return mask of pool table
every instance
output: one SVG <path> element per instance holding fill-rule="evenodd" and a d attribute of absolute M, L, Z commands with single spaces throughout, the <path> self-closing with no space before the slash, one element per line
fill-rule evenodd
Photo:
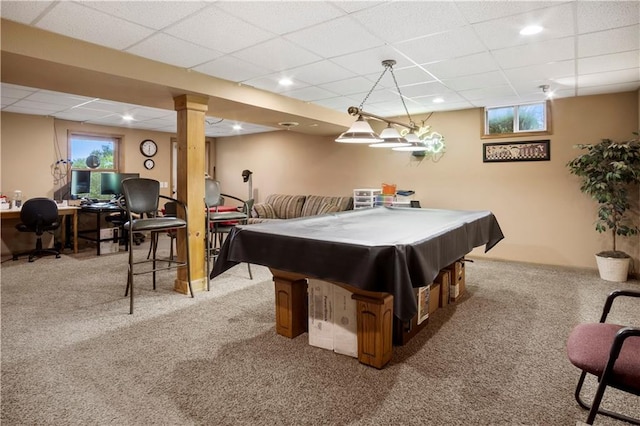
<path fill-rule="evenodd" d="M 381 369 L 391 358 L 393 315 L 402 321 L 409 321 L 418 311 L 414 288 L 425 286 L 434 281 L 440 270 L 452 264 L 466 255 L 475 247 L 485 245 L 485 251 L 490 250 L 504 237 L 496 218 L 490 211 L 472 211 L 383 207 L 376 207 L 302 218 L 236 226 L 226 240 L 211 274 L 211 279 L 242 261 L 269 267 L 274 277 L 276 296 L 276 329 L 279 334 L 292 338 L 306 331 L 307 323 L 306 278 L 311 277 L 332 282 L 350 290 L 357 302 L 358 318 L 358 359 L 364 363 Z"/>

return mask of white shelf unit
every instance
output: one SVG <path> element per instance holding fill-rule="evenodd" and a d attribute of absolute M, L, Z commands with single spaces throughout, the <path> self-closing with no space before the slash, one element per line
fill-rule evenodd
<path fill-rule="evenodd" d="M 381 189 L 374 189 L 366 188 L 364 189 L 354 189 L 353 193 L 354 203 L 354 210 L 356 209 L 367 208 L 375 206 L 376 199 L 377 195 L 381 195 Z"/>

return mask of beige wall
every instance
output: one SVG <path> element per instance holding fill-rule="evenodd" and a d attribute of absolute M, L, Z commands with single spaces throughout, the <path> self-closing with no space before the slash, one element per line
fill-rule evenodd
<path fill-rule="evenodd" d="M 52 172 L 52 166 L 58 159 L 67 157 L 68 148 L 67 141 L 68 132 L 75 131 L 123 136 L 120 157 L 120 171 L 125 172 L 138 173 L 142 176 L 169 183 L 169 187 L 161 190 L 164 195 L 170 195 L 171 169 L 171 140 L 172 134 L 133 129 L 92 125 L 54 119 L 46 117 L 2 112 L 1 117 L 1 177 L 0 186 L 2 193 L 12 197 L 14 189 L 22 190 L 24 199 L 42 196 L 52 197 L 55 190 L 60 187 Z M 18 220 L 7 220 L 2 223 L 2 238 L 1 253 L 5 255 L 12 251 L 21 251 L 32 248 L 34 240 L 23 234 L 19 236 L 14 227 Z M 145 158 L 140 152 L 139 145 L 143 139 L 153 139 L 158 145 L 158 153 L 154 158 L 155 168 L 147 171 L 142 164 Z"/>
<path fill-rule="evenodd" d="M 620 140 L 629 139 L 640 121 L 640 100 L 637 92 L 554 100 L 552 108 L 551 162 L 483 163 L 480 134 L 482 115 L 479 109 L 434 114 L 427 122 L 446 137 L 448 151 L 439 162 L 417 161 L 408 154 L 334 142 L 332 138 L 305 135 L 288 131 L 218 139 L 215 152 L 216 176 L 221 182 L 224 192 L 243 197 L 247 196 L 247 185 L 241 180 L 242 169 L 252 169 L 254 193 L 259 202 L 272 193 L 350 195 L 355 187 L 378 187 L 383 183 L 396 183 L 400 189 L 414 189 L 423 207 L 481 210 L 492 210 L 496 215 L 507 238 L 488 253 L 487 257 L 539 263 L 595 268 L 594 253 L 609 247 L 609 236 L 595 232 L 593 228 L 596 204 L 579 191 L 579 180 L 568 173 L 565 164 L 579 153 L 573 144 L 597 142 L 604 137 Z M 123 135 L 123 172 L 133 172 L 162 181 L 171 182 L 171 134 L 82 124 L 20 114 L 2 113 L 1 174 L 1 190 L 11 195 L 14 189 L 21 189 L 27 198 L 40 195 L 51 196 L 55 188 L 50 168 L 57 158 L 55 142 L 66 155 L 66 135 L 70 129 Z M 160 144 L 155 170 L 145 171 L 138 143 L 148 137 Z M 622 247 L 633 256 L 636 265 L 640 264 L 640 237 L 623 241 Z M 14 224 L 2 224 L 2 251 L 6 254 L 8 237 L 7 228 Z M 476 249 L 472 255 L 482 256 L 482 250 Z M 415 117 L 417 122 L 425 117 Z"/>
<path fill-rule="evenodd" d="M 313 137 L 285 131 L 250 136 L 218 139 L 216 146 L 216 176 L 221 182 L 224 193 L 247 195 L 247 186 L 242 182 L 241 171 L 246 168 L 253 171 L 254 194 L 259 202 L 272 193 L 335 195 L 350 195 L 354 188 L 379 187 L 383 183 L 396 183 L 399 189 L 413 189 L 424 207 L 455 209 L 490 210 L 497 216 L 506 238 L 488 253 L 487 257 L 537 263 L 595 268 L 594 253 L 609 248 L 609 236 L 596 233 L 594 226 L 596 204 L 579 191 L 579 180 L 567 172 L 566 163 L 580 152 L 572 147 L 578 143 L 596 143 L 602 138 L 629 139 L 638 128 L 639 110 L 638 91 L 619 94 L 559 99 L 552 104 L 553 132 L 551 136 L 551 161 L 536 162 L 482 163 L 482 144 L 489 141 L 480 139 L 482 112 L 476 109 L 434 114 L 427 123 L 446 137 L 447 152 L 439 162 L 413 160 L 409 154 L 352 145 L 334 143 L 333 138 Z M 635 238 L 624 241 L 621 247 L 632 255 L 636 266 L 640 264 L 639 240 Z M 482 250 L 476 249 L 472 255 L 482 256 Z M 513 139 L 522 140 L 546 139 L 542 137 Z"/>

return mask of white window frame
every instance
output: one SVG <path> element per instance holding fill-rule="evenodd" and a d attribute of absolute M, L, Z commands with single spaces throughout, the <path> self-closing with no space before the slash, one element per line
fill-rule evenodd
<path fill-rule="evenodd" d="M 513 105 L 509 105 L 483 108 L 483 131 L 481 135 L 482 139 L 526 136 L 547 135 L 551 134 L 551 109 L 549 101 L 543 101 L 541 102 L 535 102 Z M 520 107 L 530 106 L 532 105 L 543 105 L 544 122 L 544 128 L 539 130 L 519 130 L 519 113 Z M 490 110 L 500 109 L 504 108 L 513 108 L 513 132 L 497 133 L 489 133 L 489 125 L 488 118 Z"/>

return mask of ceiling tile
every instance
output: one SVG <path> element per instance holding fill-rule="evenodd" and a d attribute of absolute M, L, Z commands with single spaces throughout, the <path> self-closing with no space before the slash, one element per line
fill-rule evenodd
<path fill-rule="evenodd" d="M 349 71 L 342 67 L 330 61 L 320 61 L 289 70 L 286 75 L 293 80 L 300 79 L 307 82 L 313 82 L 315 86 L 325 83 L 347 79 L 356 76 L 353 72 Z"/>
<path fill-rule="evenodd" d="M 310 102 L 322 99 L 332 98 L 336 96 L 337 94 L 318 87 L 312 86 L 308 87 L 289 91 L 285 92 L 287 96 L 305 101 L 310 101 Z"/>
<path fill-rule="evenodd" d="M 521 46 L 512 47 L 498 50 L 493 52 L 495 58 L 501 68 L 506 69 L 515 68 L 566 60 L 574 59 L 574 37 L 567 37 L 562 39 L 544 41 Z"/>
<path fill-rule="evenodd" d="M 365 31 L 349 17 L 336 18 L 337 19 L 291 33 L 285 36 L 286 39 L 312 52 L 314 52 L 324 58 L 331 58 L 362 50 L 380 46 L 384 44 L 381 40 Z"/>
<path fill-rule="evenodd" d="M 243 84 L 275 93 L 285 93 L 288 91 L 300 89 L 304 87 L 308 87 L 310 85 L 298 79 L 290 86 L 284 86 L 279 84 L 280 74 L 272 74 L 267 76 L 266 76 L 248 80 Z"/>
<path fill-rule="evenodd" d="M 35 25 L 40 28 L 115 49 L 123 49 L 135 43 L 152 34 L 152 30 L 106 14 L 73 2 L 59 2 Z"/>
<path fill-rule="evenodd" d="M 196 71 L 223 79 L 238 82 L 242 82 L 271 73 L 272 71 L 257 65 L 246 62 L 231 55 L 226 55 L 193 68 Z"/>
<path fill-rule="evenodd" d="M 83 1 L 82 4 L 86 6 L 125 20 L 158 30 L 178 21 L 207 6 L 207 2 L 201 1 L 154 1 L 153 3 L 149 1 Z"/>
<path fill-rule="evenodd" d="M 366 93 L 373 86 L 373 82 L 368 79 L 361 77 L 356 77 L 348 79 L 326 83 L 319 86 L 323 88 L 332 92 L 337 93 L 343 95 L 349 95 L 357 93 Z"/>
<path fill-rule="evenodd" d="M 327 21 L 343 15 L 343 11 L 327 2 L 313 1 L 244 1 L 240 2 L 216 2 L 217 7 L 251 24 L 273 33 L 282 35 Z M 266 16 L 273 17 L 265 20 Z"/>
<path fill-rule="evenodd" d="M 640 49 L 640 37 L 637 36 L 640 34 L 640 25 L 632 26 L 582 35 L 578 36 L 578 46 L 577 53 L 579 58 L 635 50 Z"/>
<path fill-rule="evenodd" d="M 24 100 L 19 100 L 12 104 L 12 107 L 17 108 L 38 110 L 40 113 L 48 115 L 68 109 L 66 107 L 58 105 L 48 104 L 50 103 L 39 102 L 28 100 L 22 99 Z"/>
<path fill-rule="evenodd" d="M 528 44 L 550 39 L 566 37 L 574 35 L 574 29 L 573 8 L 572 4 L 567 3 L 538 10 L 472 25 L 478 36 L 488 48 L 492 50 L 519 45 Z M 544 27 L 542 32 L 529 36 L 519 35 L 520 30 L 526 26 L 535 24 Z"/>
<path fill-rule="evenodd" d="M 416 64 L 403 56 L 398 50 L 391 46 L 386 45 L 370 49 L 366 49 L 362 51 L 332 58 L 331 61 L 336 63 L 345 68 L 359 75 L 373 73 L 381 73 L 384 69 L 381 61 L 391 59 L 397 62 L 394 68 L 398 69 L 411 66 Z"/>
<path fill-rule="evenodd" d="M 412 98 L 417 97 L 440 95 L 445 93 L 449 93 L 451 90 L 441 83 L 439 82 L 433 81 L 431 82 L 403 87 L 401 89 L 402 94 L 406 97 Z"/>
<path fill-rule="evenodd" d="M 330 3 L 344 11 L 348 13 L 352 13 L 361 10 L 377 6 L 378 5 L 384 3 L 384 1 L 364 1 L 342 0 L 337 1 L 330 1 Z"/>
<path fill-rule="evenodd" d="M 25 87 L 13 85 L 12 84 L 2 83 L 1 92 L 2 98 L 6 97 L 16 99 L 21 99 L 37 92 L 37 89 L 33 89 Z"/>
<path fill-rule="evenodd" d="M 590 86 L 580 87 L 577 92 L 577 96 L 590 95 L 596 95 L 606 93 L 615 93 L 633 91 L 637 90 L 638 86 L 637 84 L 629 83 L 623 83 L 619 84 L 610 84 L 598 86 Z"/>
<path fill-rule="evenodd" d="M 454 78 L 467 75 L 476 74 L 497 70 L 498 66 L 492 55 L 487 52 L 483 52 L 458 58 L 440 61 L 435 63 L 425 64 L 421 66 L 437 78 L 441 80 Z"/>
<path fill-rule="evenodd" d="M 273 34 L 241 20 L 214 6 L 211 6 L 197 13 L 164 30 L 168 34 L 223 53 L 230 53 L 262 42 L 274 37 Z"/>
<path fill-rule="evenodd" d="M 577 29 L 579 34 L 583 34 L 592 32 L 633 25 L 640 23 L 640 2 L 636 1 L 580 1 L 575 4 L 577 11 Z"/>
<path fill-rule="evenodd" d="M 461 1 L 456 3 L 457 7 L 469 23 L 476 23 L 509 16 L 521 14 L 525 12 L 547 7 L 558 5 L 556 1 L 517 1 L 512 2 L 504 1 Z"/>
<path fill-rule="evenodd" d="M 515 68 L 504 70 L 504 73 L 511 82 L 520 83 L 527 81 L 545 79 L 552 80 L 569 76 L 574 76 L 576 63 L 574 60 L 564 61 L 554 62 L 536 65 L 532 65 L 519 68 Z"/>
<path fill-rule="evenodd" d="M 55 2 L 51 1 L 9 1 L 3 0 L 0 4 L 2 18 L 8 19 L 14 21 L 29 24 L 33 23 L 36 19 L 39 16 Z"/>
<path fill-rule="evenodd" d="M 70 107 L 82 105 L 95 99 L 96 98 L 91 98 L 85 97 L 60 94 L 55 92 L 41 91 L 37 91 L 29 96 L 28 99 L 33 101 L 44 102 L 54 105 L 65 107 Z"/>
<path fill-rule="evenodd" d="M 470 90 L 477 87 L 490 87 L 503 86 L 508 83 L 505 78 L 503 73 L 500 71 L 493 71 L 489 72 L 470 75 L 443 80 L 443 84 L 450 89 L 457 91 Z"/>
<path fill-rule="evenodd" d="M 464 97 L 465 99 L 470 101 L 479 100 L 485 98 L 490 98 L 494 99 L 499 98 L 509 98 L 513 97 L 515 98 L 517 94 L 513 90 L 510 86 L 504 86 L 488 88 L 478 88 L 470 90 L 460 91 L 460 95 Z"/>
<path fill-rule="evenodd" d="M 466 21 L 455 6 L 455 2 L 437 1 L 420 2 L 414 1 L 396 1 L 353 13 L 352 18 L 358 22 L 371 33 L 388 43 L 395 43 L 445 31 L 458 27 L 466 25 Z"/>
<path fill-rule="evenodd" d="M 288 41 L 280 38 L 276 38 L 260 44 L 242 50 L 234 53 L 234 56 L 247 62 L 253 63 L 271 70 L 285 70 L 293 68 L 317 61 L 321 59 L 319 56 L 299 47 Z"/>
<path fill-rule="evenodd" d="M 612 71 L 637 68 L 640 63 L 640 51 L 636 50 L 627 52 L 591 57 L 578 60 L 578 74 L 588 74 L 600 72 Z"/>
<path fill-rule="evenodd" d="M 157 33 L 125 50 L 133 54 L 157 61 L 185 68 L 190 68 L 205 63 L 222 55 L 222 53 L 203 47 L 194 44 L 163 33 Z"/>
<path fill-rule="evenodd" d="M 431 62 L 459 57 L 481 52 L 486 50 L 484 46 L 469 26 L 457 29 L 411 41 L 395 44 L 394 47 L 413 62 L 417 64 L 423 64 Z"/>
<path fill-rule="evenodd" d="M 581 75 L 578 76 L 578 83 L 579 87 L 601 86 L 605 85 L 618 84 L 634 81 L 640 83 L 640 70 L 636 69 L 632 69 L 630 70 L 626 70 L 606 72 L 593 74 Z"/>

